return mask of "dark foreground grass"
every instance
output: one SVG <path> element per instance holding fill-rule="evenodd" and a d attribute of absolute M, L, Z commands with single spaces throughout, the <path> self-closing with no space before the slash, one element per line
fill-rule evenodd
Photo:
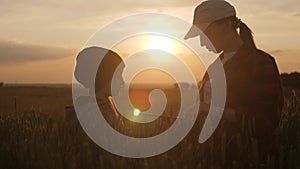
<path fill-rule="evenodd" d="M 47 168 L 52 169 L 85 169 L 132 168 L 170 168 L 174 169 L 189 168 L 199 168 L 203 169 L 210 168 L 217 168 L 213 157 L 225 158 L 226 154 L 224 147 L 223 142 L 217 142 L 211 139 L 202 146 L 195 146 L 185 139 L 181 143 L 171 150 L 161 155 L 145 159 L 133 159 L 120 157 L 110 154 L 99 147 L 90 140 L 77 122 L 64 121 L 64 117 L 42 112 L 33 107 L 29 110 L 6 112 L 0 109 L 0 169 L 18 168 L 27 169 Z M 245 160 L 238 161 L 233 161 L 233 168 L 244 168 L 246 165 L 249 168 L 267 168 L 296 169 L 300 168 L 300 97 L 296 90 L 289 89 L 285 89 L 285 104 L 281 121 L 277 133 L 276 139 L 279 143 L 277 149 L 280 155 L 279 162 L 275 160 L 271 155 L 268 159 L 265 166 L 260 166 L 258 160 L 258 153 L 256 141 L 253 135 L 252 127 L 249 123 L 245 124 L 245 130 L 249 130 L 250 144 L 252 154 Z M 239 144 L 238 149 L 243 152 L 245 142 L 241 140 Z M 250 154 L 239 154 L 242 156 L 246 156 Z M 213 147 L 220 147 L 218 149 Z"/>

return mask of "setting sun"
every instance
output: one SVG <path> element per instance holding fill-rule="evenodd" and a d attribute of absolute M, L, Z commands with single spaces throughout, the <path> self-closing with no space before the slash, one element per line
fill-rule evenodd
<path fill-rule="evenodd" d="M 145 47 L 148 49 L 155 49 L 162 50 L 168 52 L 172 52 L 174 49 L 175 44 L 174 40 L 166 37 L 160 36 L 152 36 L 148 38 L 147 38 L 145 43 Z"/>

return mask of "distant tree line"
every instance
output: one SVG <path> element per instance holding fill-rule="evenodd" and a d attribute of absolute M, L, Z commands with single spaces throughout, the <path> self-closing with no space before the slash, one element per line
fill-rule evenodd
<path fill-rule="evenodd" d="M 300 72 L 293 72 L 291 73 L 282 73 L 281 76 L 283 86 L 286 87 L 300 89 Z M 3 87 L 4 86 L 4 82 L 0 82 L 0 87 Z M 182 84 L 185 86 L 189 86 L 189 84 L 187 83 Z M 178 87 L 178 84 L 174 84 L 174 87 Z"/>
<path fill-rule="evenodd" d="M 286 87 L 300 89 L 300 72 L 293 72 L 291 73 L 282 73 L 281 76 L 283 86 Z"/>

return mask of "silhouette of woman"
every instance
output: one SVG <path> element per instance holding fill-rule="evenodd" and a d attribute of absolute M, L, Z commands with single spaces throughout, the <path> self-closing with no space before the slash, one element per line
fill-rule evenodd
<path fill-rule="evenodd" d="M 249 149 L 255 141 L 249 141 L 251 137 L 257 139 L 259 157 L 260 161 L 255 161 L 257 165 L 265 165 L 268 155 L 273 153 L 278 150 L 274 141 L 274 134 L 279 122 L 283 102 L 281 82 L 280 77 L 276 63 L 273 57 L 261 50 L 257 49 L 250 28 L 236 16 L 235 8 L 227 2 L 222 0 L 208 0 L 203 2 L 195 8 L 194 14 L 193 25 L 184 38 L 186 39 L 200 36 L 200 42 L 201 46 L 205 46 L 208 50 L 217 53 L 221 53 L 219 56 L 222 62 L 225 74 L 227 86 L 227 94 L 225 110 L 221 122 L 213 135 L 217 140 L 226 134 L 226 161 L 219 164 L 224 168 L 231 168 L 234 160 L 243 164 L 242 168 L 246 168 L 250 166 L 249 158 L 256 158 L 251 154 Z M 211 79 L 206 71 L 206 73 L 200 85 L 201 108 L 201 113 L 208 112 L 211 96 Z M 243 150 L 237 150 L 238 140 L 242 136 L 242 147 L 248 147 Z M 255 131 L 255 134 L 246 131 L 245 127 L 250 126 L 251 131 Z M 212 69 L 216 63 L 215 61 L 208 69 Z M 245 123 L 242 122 L 244 118 Z"/>
<path fill-rule="evenodd" d="M 113 107 L 109 99 L 113 93 L 111 93 L 111 85 L 113 76 L 118 66 L 121 65 L 124 69 L 125 65 L 121 57 L 116 53 L 114 51 L 99 47 L 90 47 L 86 48 L 79 53 L 76 59 L 76 65 L 74 75 L 77 81 L 85 88 L 89 90 L 89 96 L 81 96 L 76 100 L 82 99 L 86 100 L 86 104 L 80 107 L 86 107 L 88 112 L 88 102 L 93 100 L 88 98 L 96 97 L 97 102 L 102 114 L 108 123 L 112 126 L 117 127 L 121 127 L 114 124 L 120 124 L 119 114 Z M 76 118 L 75 113 L 74 107 L 70 106 L 72 107 L 68 107 L 68 111 L 65 112 L 67 119 L 72 119 Z M 121 86 L 124 82 L 122 77 L 118 79 L 119 86 L 120 84 Z M 104 57 L 99 64 L 100 57 Z M 94 73 L 93 70 L 98 70 Z"/>
<path fill-rule="evenodd" d="M 115 86 L 121 86 L 124 82 L 121 76 L 123 70 L 125 68 L 125 64 L 120 56 L 116 53 L 110 50 L 98 47 L 91 47 L 83 50 L 78 54 L 76 61 L 76 65 L 74 75 L 76 79 L 84 88 L 89 89 L 89 96 L 82 96 L 78 98 L 76 103 L 80 103 L 80 107 L 84 109 L 84 111 L 89 112 L 91 107 L 89 104 L 93 101 L 93 97 L 96 97 L 97 103 L 100 110 L 105 119 L 111 126 L 113 128 L 119 132 L 132 137 L 140 137 L 140 138 L 153 136 L 167 128 L 172 124 L 170 122 L 162 124 L 159 129 L 154 129 L 160 122 L 163 118 L 162 117 L 150 123 L 143 124 L 134 122 L 128 119 L 118 112 L 112 101 L 111 95 L 117 96 L 118 91 L 111 91 L 112 80 L 114 73 L 121 75 L 115 82 L 119 84 Z M 66 112 L 66 120 L 71 119 L 76 119 L 74 107 L 69 107 Z M 99 63 L 99 56 L 104 56 L 100 64 Z M 118 72 L 117 68 L 120 64 L 121 68 L 121 72 Z M 93 70 L 97 70 L 96 74 L 93 74 Z M 89 113 L 84 114 L 86 117 Z M 95 119 L 94 117 L 89 119 Z M 94 122 L 90 122 L 91 125 Z M 91 85 L 94 83 L 96 85 Z"/>

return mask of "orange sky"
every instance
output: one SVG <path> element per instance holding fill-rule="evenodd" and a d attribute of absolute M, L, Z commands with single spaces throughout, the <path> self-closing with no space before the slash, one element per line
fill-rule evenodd
<path fill-rule="evenodd" d="M 163 1 L 159 0 L 144 1 L 136 0 L 122 0 L 110 1 L 96 0 L 86 1 L 82 0 L 46 1 L 29 0 L 20 2 L 12 1 L 2 1 L 0 8 L 1 31 L 0 34 L 0 81 L 11 83 L 71 83 L 74 62 L 76 55 L 86 42 L 90 36 L 100 28 L 118 18 L 142 12 L 158 12 L 175 16 L 190 22 L 192 21 L 193 10 L 195 6 L 201 2 L 192 0 L 167 0 Z M 235 0 L 230 1 L 235 7 L 238 16 L 252 28 L 255 38 L 258 47 L 268 52 L 274 56 L 281 72 L 300 71 L 299 45 L 300 43 L 300 0 L 287 0 L 283 1 L 275 0 L 245 0 L 241 1 Z M 131 54 L 125 49 L 117 53 L 124 54 Z M 197 67 L 197 64 L 191 64 L 191 67 Z M 201 78 L 199 74 L 197 78 Z"/>

